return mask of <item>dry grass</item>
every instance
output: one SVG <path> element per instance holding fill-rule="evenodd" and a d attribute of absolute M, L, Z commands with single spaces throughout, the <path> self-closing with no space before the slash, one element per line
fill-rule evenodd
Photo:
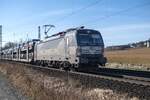
<path fill-rule="evenodd" d="M 14 86 L 20 90 L 24 95 L 26 95 L 32 99 L 30 100 L 138 100 L 138 98 L 131 98 L 127 97 L 127 94 L 122 94 L 124 95 L 114 93 L 112 90 L 106 90 L 97 88 L 95 89 L 85 89 L 78 81 L 72 80 L 67 81 L 59 78 L 54 77 L 50 77 L 34 70 L 27 68 L 23 66 L 14 65 L 12 64 L 8 64 L 0 62 L 0 71 L 7 76 L 8 76 L 8 78 Z"/>
<path fill-rule="evenodd" d="M 110 63 L 114 62 L 121 63 L 138 64 L 148 64 L 149 66 L 150 62 L 150 48 L 141 48 L 137 49 L 133 49 L 125 50 L 111 51 L 106 51 L 106 57 L 108 58 L 108 62 Z"/>

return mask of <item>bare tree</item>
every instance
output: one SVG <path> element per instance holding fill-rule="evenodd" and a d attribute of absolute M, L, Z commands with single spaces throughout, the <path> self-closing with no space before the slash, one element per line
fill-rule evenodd
<path fill-rule="evenodd" d="M 11 48 L 17 46 L 17 43 L 9 42 L 8 41 L 2 49 L 4 50 L 5 49 Z"/>

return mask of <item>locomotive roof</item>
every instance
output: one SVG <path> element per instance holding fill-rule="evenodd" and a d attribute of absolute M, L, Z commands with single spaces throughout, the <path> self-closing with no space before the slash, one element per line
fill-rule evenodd
<path fill-rule="evenodd" d="M 67 32 L 75 30 L 81 30 L 82 29 L 83 31 L 84 27 L 85 26 L 80 26 L 82 27 L 72 28 L 68 29 L 65 31 L 59 32 L 50 36 L 49 37 L 49 38 L 55 36 L 61 35 L 65 35 Z"/>
<path fill-rule="evenodd" d="M 84 29 L 84 26 L 80 26 L 82 27 L 72 28 L 68 29 L 64 31 L 60 32 L 57 33 L 47 37 L 45 40 L 44 40 L 40 42 L 45 42 L 51 40 L 65 36 L 65 34 L 71 31 L 85 30 L 87 30 L 91 31 L 89 30 L 93 31 L 91 30 L 95 31 L 97 30 L 89 29 Z"/>
<path fill-rule="evenodd" d="M 66 32 L 77 30 L 84 30 L 84 26 L 80 26 L 82 27 L 71 28 L 66 30 Z"/>
<path fill-rule="evenodd" d="M 84 26 L 80 26 L 82 27 L 72 28 L 68 29 L 65 31 L 60 32 L 52 35 L 48 37 L 48 38 L 60 35 L 65 35 L 67 32 L 77 30 L 94 30 L 92 29 L 84 29 Z M 96 31 L 96 30 L 95 29 L 95 31 Z"/>
<path fill-rule="evenodd" d="M 74 28 L 66 30 L 66 32 L 75 31 L 85 30 L 86 31 L 95 31 L 99 32 L 97 30 L 91 29 L 78 28 Z"/>

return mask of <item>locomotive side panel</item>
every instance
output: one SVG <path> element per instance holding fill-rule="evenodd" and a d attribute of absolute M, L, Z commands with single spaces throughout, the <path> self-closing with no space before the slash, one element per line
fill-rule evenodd
<path fill-rule="evenodd" d="M 70 63 L 70 64 L 74 64 L 78 63 L 76 57 L 77 41 L 75 40 L 77 40 L 76 37 L 76 31 L 70 31 L 72 32 L 67 32 L 66 37 L 65 35 L 66 45 L 66 50 L 67 52 L 66 53 L 68 60 Z"/>
<path fill-rule="evenodd" d="M 37 58 L 35 59 L 40 60 L 55 61 L 64 60 L 64 50 L 65 52 L 64 47 L 64 39 L 63 38 L 59 38 L 59 39 L 50 40 L 43 42 L 42 42 L 38 44 L 37 43 L 36 52 Z"/>

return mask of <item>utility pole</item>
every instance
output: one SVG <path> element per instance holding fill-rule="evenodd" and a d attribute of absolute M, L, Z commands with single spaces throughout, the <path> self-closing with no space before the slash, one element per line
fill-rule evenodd
<path fill-rule="evenodd" d="M 46 36 L 45 38 L 48 38 L 48 34 L 46 33 L 48 33 L 50 29 L 56 27 L 53 25 L 43 25 L 44 29 L 45 27 L 44 32 Z"/>
<path fill-rule="evenodd" d="M 28 42 L 29 41 L 29 37 L 27 32 L 27 37 L 26 41 Z"/>
<path fill-rule="evenodd" d="M 150 39 L 148 40 L 147 41 L 147 48 L 150 48 Z"/>
<path fill-rule="evenodd" d="M 15 44 L 15 33 L 13 33 L 13 41 Z"/>
<path fill-rule="evenodd" d="M 38 39 L 41 40 L 41 29 L 39 25 L 38 28 Z"/>
<path fill-rule="evenodd" d="M 0 57 L 1 59 L 2 47 L 2 25 L 0 25 Z"/>

